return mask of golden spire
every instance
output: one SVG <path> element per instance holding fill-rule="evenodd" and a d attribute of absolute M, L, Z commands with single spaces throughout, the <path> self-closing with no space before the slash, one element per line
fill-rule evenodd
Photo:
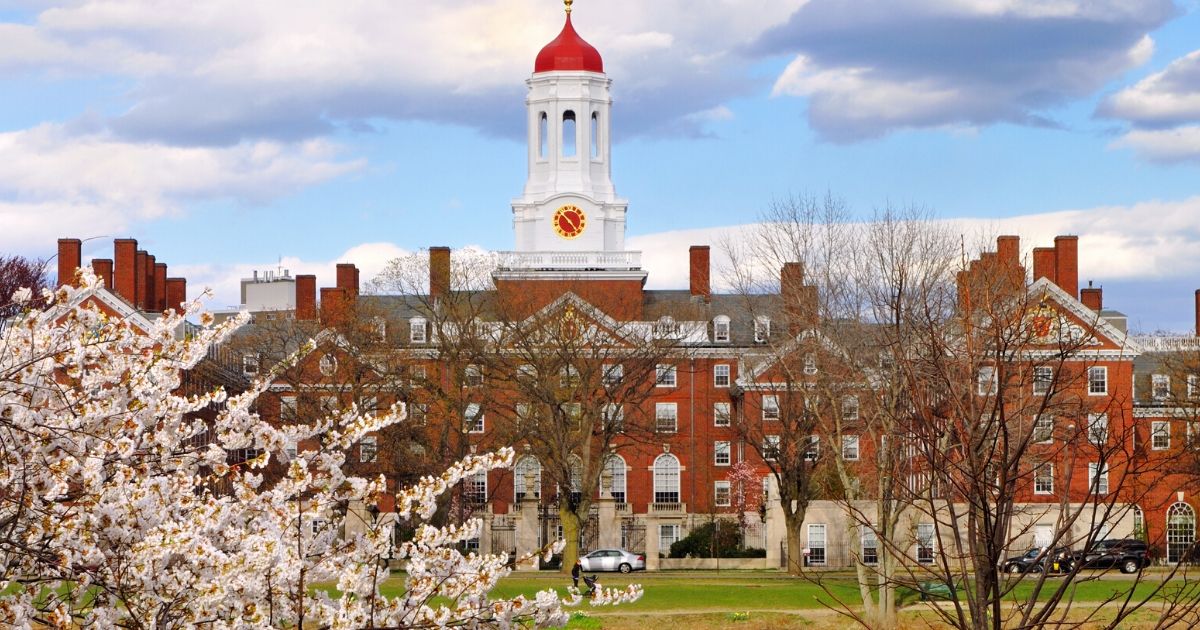
<path fill-rule="evenodd" d="M 565 12 L 569 15 L 572 11 L 572 5 L 574 1 L 575 0 L 564 0 L 565 8 Z"/>

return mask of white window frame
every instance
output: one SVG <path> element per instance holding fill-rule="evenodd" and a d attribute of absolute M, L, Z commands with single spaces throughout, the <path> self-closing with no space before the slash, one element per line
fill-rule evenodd
<path fill-rule="evenodd" d="M 669 553 L 671 545 L 680 540 L 680 524 L 660 524 L 658 533 L 659 537 L 659 549 L 664 553 Z"/>
<path fill-rule="evenodd" d="M 731 384 L 731 366 L 728 364 L 717 364 L 713 366 L 714 383 L 714 387 L 729 387 Z"/>
<path fill-rule="evenodd" d="M 779 435 L 769 434 L 764 436 L 762 448 L 762 456 L 765 461 L 774 461 L 778 458 L 781 445 L 781 439 Z"/>
<path fill-rule="evenodd" d="M 717 507 L 730 507 L 732 503 L 732 490 L 730 481 L 714 481 L 714 505 Z"/>
<path fill-rule="evenodd" d="M 244 375 L 249 376 L 257 376 L 261 368 L 261 361 L 258 354 L 247 354 L 242 356 L 242 370 Z"/>
<path fill-rule="evenodd" d="M 809 376 L 817 374 L 819 371 L 815 353 L 808 353 L 804 355 L 803 372 L 804 374 Z"/>
<path fill-rule="evenodd" d="M 731 332 L 730 325 L 731 320 L 728 316 L 720 315 L 713 319 L 713 340 L 717 343 L 728 343 L 731 337 L 730 332 Z"/>
<path fill-rule="evenodd" d="M 1098 463 L 1088 463 L 1088 493 L 1101 496 L 1109 494 L 1110 489 L 1108 476 L 1109 470 L 1107 465 L 1102 466 Z"/>
<path fill-rule="evenodd" d="M 842 398 L 842 419 L 845 421 L 855 421 L 860 419 L 860 406 L 858 396 L 850 395 Z"/>
<path fill-rule="evenodd" d="M 1151 424 L 1151 446 L 1152 450 L 1166 450 L 1170 448 L 1171 436 L 1171 426 L 1169 421 L 1164 420 L 1160 421 L 1153 421 Z"/>
<path fill-rule="evenodd" d="M 842 456 L 844 461 L 858 461 L 860 456 L 860 435 L 844 435 L 842 438 Z"/>
<path fill-rule="evenodd" d="M 1151 374 L 1151 394 L 1153 399 L 1157 401 L 1166 401 L 1170 396 L 1170 376 L 1165 374 Z"/>
<path fill-rule="evenodd" d="M 771 333 L 771 321 L 769 317 L 763 316 L 757 316 L 754 320 L 754 343 L 765 343 L 769 340 Z"/>
<path fill-rule="evenodd" d="M 714 426 L 719 427 L 727 427 L 731 426 L 731 413 L 732 415 L 731 403 L 727 402 L 718 402 L 713 404 L 713 410 Z"/>
<path fill-rule="evenodd" d="M 1052 495 L 1054 492 L 1054 465 L 1050 463 L 1042 463 L 1034 467 L 1033 493 L 1036 495 Z"/>
<path fill-rule="evenodd" d="M 486 503 L 488 494 L 488 474 L 486 470 L 481 470 L 463 480 L 464 486 L 464 498 L 468 504 L 479 505 Z"/>
<path fill-rule="evenodd" d="M 466 428 L 468 433 L 483 433 L 485 430 L 485 414 L 481 404 L 472 402 L 468 403 L 463 413 L 463 424 Z"/>
<path fill-rule="evenodd" d="M 1033 425 L 1033 438 L 1036 443 L 1052 443 L 1054 439 L 1054 416 L 1050 414 L 1043 414 L 1035 417 Z M 1045 439 L 1037 439 L 1043 435 Z"/>
<path fill-rule="evenodd" d="M 879 551 L 879 546 L 878 537 L 875 531 L 868 525 L 860 524 L 861 533 L 860 536 L 860 560 L 864 565 L 873 566 L 878 565 Z M 873 552 L 869 555 L 875 559 L 869 559 L 867 550 L 872 548 Z"/>
<path fill-rule="evenodd" d="M 732 461 L 732 453 L 731 442 L 727 441 L 714 441 L 714 466 L 727 467 L 731 465 Z"/>
<path fill-rule="evenodd" d="M 1088 396 L 1103 396 L 1108 394 L 1108 370 L 1107 366 L 1092 366 L 1088 368 Z"/>
<path fill-rule="evenodd" d="M 606 363 L 602 365 L 602 382 L 607 387 L 614 387 L 620 384 L 624 378 L 623 364 L 618 363 L 614 364 Z"/>
<path fill-rule="evenodd" d="M 806 543 L 808 551 L 808 564 L 811 566 L 823 566 L 827 564 L 828 560 L 828 531 L 826 525 L 818 523 L 819 524 L 807 524 Z"/>
<path fill-rule="evenodd" d="M 408 406 L 408 419 L 417 423 L 418 425 L 423 426 L 428 423 L 428 417 L 429 405 L 426 403 L 406 403 Z"/>
<path fill-rule="evenodd" d="M 416 343 L 420 344 L 427 343 L 428 339 L 427 328 L 427 319 L 420 317 L 414 317 L 409 319 L 409 339 L 410 343 Z"/>
<path fill-rule="evenodd" d="M 991 365 L 987 365 L 978 367 L 977 378 L 977 394 L 982 396 L 987 395 L 995 395 L 998 391 L 998 374 L 995 366 Z"/>
<path fill-rule="evenodd" d="M 673 388 L 677 387 L 677 366 L 673 364 L 656 364 L 656 375 L 655 386 L 659 388 Z"/>
<path fill-rule="evenodd" d="M 1108 443 L 1109 431 L 1109 420 L 1106 413 L 1088 413 L 1088 430 L 1087 435 L 1088 441 L 1097 446 L 1103 446 Z"/>
<path fill-rule="evenodd" d="M 481 387 L 484 382 L 483 368 L 479 365 L 475 364 L 469 364 L 464 368 L 463 375 L 463 387 Z"/>
<path fill-rule="evenodd" d="M 655 410 L 655 431 L 658 433 L 676 433 L 678 429 L 678 404 L 673 402 L 666 403 L 656 403 Z M 671 423 L 669 429 L 663 421 L 669 419 Z"/>
<path fill-rule="evenodd" d="M 624 410 L 622 405 L 618 403 L 607 403 L 601 407 L 602 418 L 605 424 L 612 432 L 619 433 L 624 431 Z"/>
<path fill-rule="evenodd" d="M 1036 396 L 1046 395 L 1050 392 L 1054 376 L 1054 371 L 1052 367 L 1046 366 L 1037 366 L 1033 368 L 1032 393 Z"/>
<path fill-rule="evenodd" d="M 1189 400 L 1196 400 L 1200 395 L 1200 375 L 1194 374 L 1189 374 L 1187 377 L 1186 395 Z"/>
<path fill-rule="evenodd" d="M 805 446 L 805 449 L 802 456 L 804 461 L 815 461 L 819 458 L 820 448 L 820 437 L 817 435 L 810 435 Z"/>
<path fill-rule="evenodd" d="M 654 503 L 679 503 L 681 499 L 681 478 L 682 466 L 678 458 L 672 454 L 664 453 L 656 458 L 653 465 L 653 495 Z M 664 501 L 658 499 L 669 499 Z"/>
<path fill-rule="evenodd" d="M 378 449 L 377 436 L 364 436 L 359 443 L 359 463 L 373 463 L 377 462 Z"/>
<path fill-rule="evenodd" d="M 764 421 L 779 421 L 781 416 L 780 411 L 778 396 L 773 394 L 766 394 L 762 396 L 762 417 Z"/>
<path fill-rule="evenodd" d="M 918 523 L 916 527 L 916 559 L 919 564 L 933 564 L 936 556 L 937 542 L 936 529 L 933 523 Z M 922 544 L 927 541 L 929 544 Z"/>

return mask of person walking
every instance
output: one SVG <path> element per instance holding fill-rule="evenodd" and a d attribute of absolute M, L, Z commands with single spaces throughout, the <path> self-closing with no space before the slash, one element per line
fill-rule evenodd
<path fill-rule="evenodd" d="M 582 568 L 581 561 L 577 558 L 571 571 L 573 585 L 577 590 L 579 582 L 579 579 L 582 572 Z"/>

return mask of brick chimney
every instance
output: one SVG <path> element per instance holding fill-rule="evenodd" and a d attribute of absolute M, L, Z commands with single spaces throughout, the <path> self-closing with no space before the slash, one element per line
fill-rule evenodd
<path fill-rule="evenodd" d="M 450 247 L 430 247 L 429 252 L 429 294 L 431 303 L 449 294 L 451 281 L 450 275 L 451 261 L 450 257 L 451 253 Z"/>
<path fill-rule="evenodd" d="M 143 310 L 150 311 L 156 310 L 155 300 L 157 293 L 155 285 L 156 275 L 155 269 L 157 262 L 155 256 L 148 253 L 146 259 L 146 265 L 145 269 L 146 275 L 146 288 L 142 298 L 143 306 Z"/>
<path fill-rule="evenodd" d="M 91 264 L 95 275 L 102 279 L 104 287 L 110 291 L 114 290 L 113 267 L 113 260 L 109 259 L 92 259 Z"/>
<path fill-rule="evenodd" d="M 1073 297 L 1078 299 L 1079 295 L 1078 270 L 1078 236 L 1057 236 L 1055 240 L 1056 261 L 1055 265 L 1056 281 L 1060 288 Z"/>
<path fill-rule="evenodd" d="M 784 264 L 781 270 L 781 298 L 783 302 L 783 309 L 787 319 L 789 334 L 794 336 L 800 334 L 803 330 L 816 326 L 818 322 L 818 302 L 817 287 L 805 285 L 805 272 L 803 263 L 790 262 Z"/>
<path fill-rule="evenodd" d="M 159 262 L 154 265 L 154 311 L 161 312 L 167 308 L 166 291 L 166 283 L 168 268 L 167 264 Z"/>
<path fill-rule="evenodd" d="M 163 310 L 172 309 L 177 313 L 181 313 L 183 309 L 180 305 L 187 301 L 186 292 L 186 278 L 165 278 L 165 299 L 166 303 Z"/>
<path fill-rule="evenodd" d="M 1015 267 L 1020 265 L 1020 240 L 1019 236 L 1013 235 L 1004 235 L 997 238 L 997 255 L 1000 263 L 1007 267 Z"/>
<path fill-rule="evenodd" d="M 58 262 L 58 287 L 69 284 L 74 285 L 76 280 L 76 274 L 81 264 L 81 240 L 72 238 L 58 239 L 58 252 L 57 256 Z"/>
<path fill-rule="evenodd" d="M 148 275 L 147 270 L 148 253 L 144 250 L 138 250 L 136 254 L 134 270 L 135 280 L 135 295 L 134 306 L 139 309 L 144 309 L 146 296 Z"/>
<path fill-rule="evenodd" d="M 344 289 L 350 298 L 356 298 L 359 293 L 359 272 L 355 265 L 350 263 L 342 263 L 337 265 L 336 270 L 336 284 L 337 288 Z"/>
<path fill-rule="evenodd" d="M 320 300 L 321 322 L 327 326 L 337 326 L 345 321 L 346 311 L 349 301 L 349 295 L 347 290 L 342 288 L 321 288 L 320 293 Z"/>
<path fill-rule="evenodd" d="M 137 241 L 133 239 L 115 239 L 114 244 L 114 286 L 117 294 L 131 304 L 136 304 L 137 295 L 136 286 L 137 281 L 136 264 Z"/>
<path fill-rule="evenodd" d="M 690 268 L 690 294 L 694 297 L 703 297 L 705 301 L 711 300 L 710 261 L 710 246 L 693 246 L 689 248 Z"/>
<path fill-rule="evenodd" d="M 295 291 L 296 289 L 296 304 L 295 319 L 307 321 L 317 320 L 316 290 L 316 275 L 305 274 L 296 276 Z"/>
<path fill-rule="evenodd" d="M 1095 288 L 1090 280 L 1087 287 L 1081 290 L 1080 295 L 1081 302 L 1088 308 L 1098 313 L 1102 310 L 1103 303 L 1102 298 L 1102 288 Z"/>
<path fill-rule="evenodd" d="M 1052 282 L 1057 284 L 1056 265 L 1056 252 L 1055 248 L 1043 247 L 1039 247 L 1033 249 L 1034 282 L 1042 278 L 1047 278 Z"/>

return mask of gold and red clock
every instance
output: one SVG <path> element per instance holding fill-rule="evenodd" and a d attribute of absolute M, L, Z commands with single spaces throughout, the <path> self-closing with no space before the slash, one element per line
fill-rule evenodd
<path fill-rule="evenodd" d="M 556 210 L 552 219 L 552 225 L 559 236 L 566 239 L 572 239 L 576 238 L 582 234 L 586 226 L 586 216 L 582 209 L 573 205 L 564 205 Z"/>

